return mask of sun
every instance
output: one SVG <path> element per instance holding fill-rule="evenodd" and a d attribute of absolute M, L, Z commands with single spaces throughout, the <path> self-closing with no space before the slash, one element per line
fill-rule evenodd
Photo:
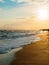
<path fill-rule="evenodd" d="M 38 17 L 40 20 L 44 20 L 48 18 L 48 10 L 45 8 L 40 8 L 38 11 Z"/>

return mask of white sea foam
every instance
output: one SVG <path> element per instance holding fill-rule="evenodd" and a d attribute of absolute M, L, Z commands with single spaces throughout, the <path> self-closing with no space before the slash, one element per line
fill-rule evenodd
<path fill-rule="evenodd" d="M 10 40 L 9 42 L 9 40 L 0 42 L 0 53 L 5 53 L 15 48 L 25 45 L 32 43 L 30 42 L 35 42 L 40 40 L 40 38 L 35 36 L 30 36 L 26 37 L 22 37 Z"/>
<path fill-rule="evenodd" d="M 5 54 L 0 54 L 0 65 L 9 65 L 12 60 L 13 60 L 15 53 L 16 52 L 22 49 L 22 47 L 20 47 L 15 49 L 14 49 L 9 52 Z"/>

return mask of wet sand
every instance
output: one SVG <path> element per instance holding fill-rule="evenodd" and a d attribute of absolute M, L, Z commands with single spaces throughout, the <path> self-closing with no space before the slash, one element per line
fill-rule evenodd
<path fill-rule="evenodd" d="M 27 45 L 22 47 L 24 48 L 23 49 L 15 53 L 15 55 L 14 59 L 11 63 L 10 65 L 49 65 L 49 45 L 48 36 L 43 34 L 44 35 L 39 35 L 41 38 L 41 40 Z"/>

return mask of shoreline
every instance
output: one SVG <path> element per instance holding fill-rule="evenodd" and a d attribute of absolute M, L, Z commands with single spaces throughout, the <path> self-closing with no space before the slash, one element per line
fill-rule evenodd
<path fill-rule="evenodd" d="M 41 38 L 38 38 L 32 42 L 29 43 L 25 45 L 21 45 L 20 47 L 13 49 L 10 51 L 4 54 L 0 54 L 0 65 L 10 65 L 10 64 L 13 60 L 15 56 L 16 52 L 18 52 L 22 50 L 24 46 L 25 47 L 27 45 L 31 45 L 29 44 L 34 43 L 41 40 L 39 39 Z M 8 61 L 8 62 L 7 63 L 7 61 Z"/>
<path fill-rule="evenodd" d="M 15 56 L 13 60 L 10 65 L 49 65 L 49 48 L 48 44 L 49 44 L 47 40 L 47 36 L 42 34 L 43 35 L 39 35 L 39 37 L 42 39 L 39 41 L 37 41 L 30 44 L 24 46 L 23 49 L 15 53 Z"/>
<path fill-rule="evenodd" d="M 0 65 L 9 65 L 12 60 L 14 59 L 15 53 L 16 52 L 20 51 L 22 48 L 23 47 L 19 47 L 19 48 L 14 49 L 9 52 L 4 54 L 0 54 Z"/>

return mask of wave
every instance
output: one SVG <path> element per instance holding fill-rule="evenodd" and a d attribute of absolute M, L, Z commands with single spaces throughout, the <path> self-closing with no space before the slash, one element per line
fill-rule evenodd
<path fill-rule="evenodd" d="M 18 32 L 6 31 L 0 31 L 0 40 L 5 39 L 13 39 L 21 37 L 27 37 L 33 35 L 35 35 L 35 32 Z"/>
<path fill-rule="evenodd" d="M 28 33 L 29 32 L 26 33 L 22 32 L 24 33 L 17 32 L 19 33 L 15 32 L 14 33 L 12 32 L 13 33 L 9 32 L 8 34 L 3 32 L 2 34 L 1 32 L 2 35 L 0 35 L 0 54 L 4 54 L 7 53 L 13 49 L 20 47 L 22 47 L 24 45 L 31 44 L 29 43 L 34 42 L 39 40 L 41 39 L 34 34 L 30 32 Z M 5 34 L 6 34 L 7 35 L 5 35 Z M 3 35 L 3 34 L 4 34 L 4 35 Z"/>

